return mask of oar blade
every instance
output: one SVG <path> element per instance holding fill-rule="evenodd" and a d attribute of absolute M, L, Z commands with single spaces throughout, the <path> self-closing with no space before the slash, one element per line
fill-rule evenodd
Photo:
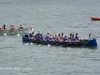
<path fill-rule="evenodd" d="M 17 36 L 20 36 L 20 34 L 17 34 Z"/>
<path fill-rule="evenodd" d="M 3 34 L 6 36 L 6 33 Z"/>

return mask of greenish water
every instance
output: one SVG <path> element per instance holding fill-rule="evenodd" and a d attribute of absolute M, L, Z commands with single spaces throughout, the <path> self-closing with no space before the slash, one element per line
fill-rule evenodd
<path fill-rule="evenodd" d="M 11 0 L 3 1 L 5 0 L 0 0 L 0 26 L 1 28 L 3 24 L 7 24 L 8 29 L 11 24 L 15 24 L 16 28 L 20 25 L 20 22 L 25 27 L 34 26 L 34 30 L 36 34 L 40 29 L 45 35 L 48 32 L 56 34 L 64 32 L 65 35 L 69 36 L 70 33 L 74 33 L 78 32 L 80 36 L 84 38 L 88 38 L 88 35 L 91 31 L 92 35 L 92 36 L 97 33 L 96 37 L 98 37 L 97 39 L 98 47 L 96 48 L 89 48 L 69 47 L 51 46 L 45 45 L 40 45 L 34 44 L 32 45 L 28 43 L 29 44 L 23 44 L 22 42 L 22 38 L 21 36 L 13 35 L 5 35 L 7 36 L 1 35 L 0 38 L 0 75 L 99 75 L 100 73 L 100 25 L 100 21 L 91 21 L 90 16 L 96 16 L 94 15 L 100 16 L 99 10 L 100 5 L 100 1 L 98 0 L 93 0 L 89 1 L 85 0 L 84 1 L 78 0 L 39 0 Z"/>

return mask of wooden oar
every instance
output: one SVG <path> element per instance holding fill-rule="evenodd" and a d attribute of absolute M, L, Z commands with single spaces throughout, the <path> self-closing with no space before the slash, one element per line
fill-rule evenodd
<path fill-rule="evenodd" d="M 6 33 L 3 34 L 6 35 Z"/>
<path fill-rule="evenodd" d="M 18 34 L 15 30 L 11 29 L 10 28 L 9 33 L 14 32 L 18 35 L 16 36 L 20 36 L 20 34 Z"/>
<path fill-rule="evenodd" d="M 33 44 L 31 40 L 32 39 L 29 39 L 32 46 L 32 44 Z"/>
<path fill-rule="evenodd" d="M 17 31 L 11 30 L 17 34 L 17 36 L 19 36 L 21 35 L 16 32 Z"/>
<path fill-rule="evenodd" d="M 88 45 L 86 44 L 90 42 L 90 38 L 89 41 L 85 43 L 82 47 L 86 47 L 84 46 Z"/>
<path fill-rule="evenodd" d="M 5 30 L 3 30 L 5 36 L 6 35 L 7 35 L 5 32 Z"/>

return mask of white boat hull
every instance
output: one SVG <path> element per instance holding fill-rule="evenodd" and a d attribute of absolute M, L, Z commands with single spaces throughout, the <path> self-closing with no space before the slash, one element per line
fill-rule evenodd
<path fill-rule="evenodd" d="M 11 35 L 21 34 L 24 33 L 26 31 L 28 31 L 28 28 L 22 28 L 24 29 L 19 29 L 9 30 L 11 29 L 4 30 L 0 30 L 0 35 L 6 35 L 4 34 Z"/>

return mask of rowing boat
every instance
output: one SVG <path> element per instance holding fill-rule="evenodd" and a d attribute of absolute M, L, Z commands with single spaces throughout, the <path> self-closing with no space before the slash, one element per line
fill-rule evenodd
<path fill-rule="evenodd" d="M 89 39 L 83 39 L 82 41 L 78 42 L 63 42 L 55 41 L 57 42 L 49 41 L 44 41 L 36 40 L 32 40 L 28 38 L 28 34 L 22 34 L 22 39 L 23 43 L 34 43 L 48 45 L 48 44 L 51 45 L 55 45 L 59 46 L 57 45 L 68 47 L 68 46 L 72 46 L 85 47 L 93 47 L 91 46 L 96 47 L 97 47 L 97 42 L 95 38 Z"/>
<path fill-rule="evenodd" d="M 0 35 L 5 35 L 3 34 L 12 35 L 17 34 L 21 34 L 26 31 L 28 30 L 28 28 L 24 28 L 22 29 L 13 29 L 15 30 L 8 29 L 4 30 L 0 30 Z"/>

